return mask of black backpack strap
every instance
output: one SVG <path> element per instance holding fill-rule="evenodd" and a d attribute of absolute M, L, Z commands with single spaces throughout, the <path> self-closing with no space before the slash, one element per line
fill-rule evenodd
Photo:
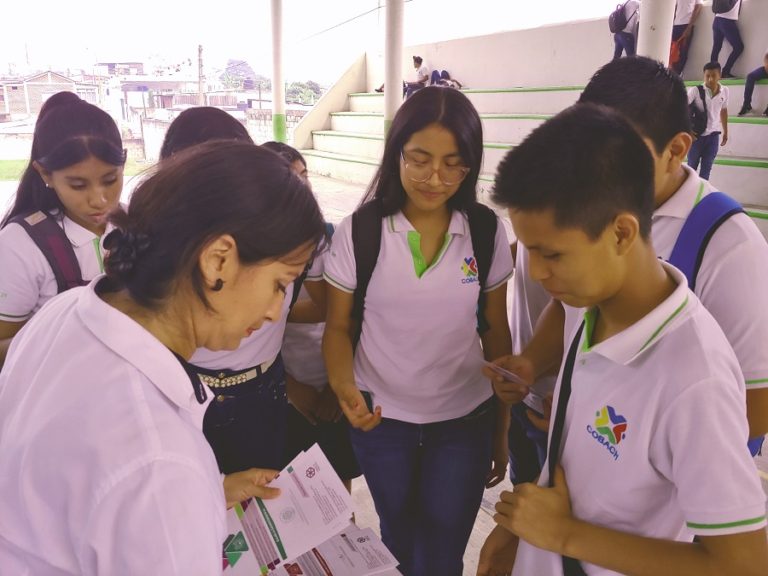
<path fill-rule="evenodd" d="M 38 211 L 26 216 L 16 216 L 9 221 L 21 225 L 45 257 L 51 268 L 57 283 L 58 293 L 87 284 L 83 279 L 80 267 L 71 242 L 54 217 L 42 211 Z"/>
<path fill-rule="evenodd" d="M 314 262 L 314 258 L 307 263 L 307 264 L 301 274 L 294 280 L 293 289 L 289 310 L 292 309 L 298 300 L 300 293 L 302 287 Z M 331 238 L 335 230 L 334 224 L 326 222 L 325 224 L 327 237 Z"/>
<path fill-rule="evenodd" d="M 494 252 L 498 220 L 494 212 L 488 207 L 479 203 L 473 203 L 466 211 L 468 219 L 473 250 L 478 266 L 478 272 L 480 287 L 477 310 L 477 330 L 480 335 L 484 334 L 489 328 L 484 314 L 485 310 L 486 295 L 485 290 Z"/>
<path fill-rule="evenodd" d="M 706 99 L 704 87 L 703 85 L 699 84 L 697 87 L 698 91 L 701 101 L 705 117 L 707 118 L 707 123 L 708 121 L 708 112 L 706 104 Z M 706 126 L 705 129 L 706 131 Z"/>
<path fill-rule="evenodd" d="M 552 433 L 549 445 L 547 458 L 549 477 L 548 482 L 550 487 L 554 486 L 555 469 L 559 459 L 566 414 L 571 392 L 571 382 L 576 356 L 585 325 L 583 321 L 573 338 L 562 372 L 557 407 L 552 427 Z M 579 561 L 567 556 L 562 556 L 562 563 L 564 576 L 587 576 Z"/>
<path fill-rule="evenodd" d="M 353 347 L 356 347 L 360 337 L 367 290 L 372 274 L 377 262 L 380 250 L 382 229 L 383 207 L 380 200 L 375 199 L 358 208 L 352 215 L 352 229 L 351 233 L 356 267 L 356 286 L 351 317 L 356 325 L 353 340 Z"/>
<path fill-rule="evenodd" d="M 711 238 L 723 222 L 735 214 L 743 212 L 743 208 L 736 200 L 721 192 L 713 192 L 703 197 L 700 202 L 696 205 L 686 219 L 676 241 L 669 259 L 670 263 L 682 271 L 686 277 L 691 290 L 695 289 L 697 276 L 707 247 Z"/>

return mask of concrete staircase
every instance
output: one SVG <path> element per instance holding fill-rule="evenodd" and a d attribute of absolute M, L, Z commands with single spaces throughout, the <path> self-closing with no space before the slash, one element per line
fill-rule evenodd
<path fill-rule="evenodd" d="M 309 171 L 351 182 L 368 183 L 376 170 L 384 145 L 383 95 L 376 93 L 351 93 L 348 98 L 348 110 L 330 113 L 330 130 L 312 131 L 313 149 L 301 150 L 309 163 Z M 463 90 L 481 114 L 484 132 L 484 158 L 480 184 L 481 195 L 490 189 L 497 166 L 508 150 L 522 141 L 532 130 L 554 114 L 576 102 L 582 89 L 581 85 L 555 87 L 521 88 L 490 90 Z M 730 90 L 729 141 L 720 151 L 712 171 L 711 180 L 716 186 L 741 201 L 763 232 L 768 238 L 768 118 L 757 115 L 742 117 L 735 116 L 743 100 L 744 80 L 723 80 Z M 752 114 L 758 114 L 768 106 L 768 82 L 763 81 L 756 87 Z"/>

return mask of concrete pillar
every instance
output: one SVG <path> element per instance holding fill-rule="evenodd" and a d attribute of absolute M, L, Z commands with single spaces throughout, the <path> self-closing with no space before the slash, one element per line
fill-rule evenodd
<path fill-rule="evenodd" d="M 386 4 L 385 55 L 384 127 L 387 132 L 402 101 L 402 84 L 403 80 L 402 67 L 403 39 L 403 22 L 404 0 L 388 0 Z"/>
<path fill-rule="evenodd" d="M 637 54 L 660 61 L 668 66 L 671 39 L 675 8 L 675 2 L 671 0 L 643 0 L 639 14 L 639 25 Z"/>
<path fill-rule="evenodd" d="M 271 0 L 272 34 L 272 54 L 273 58 L 272 79 L 272 113 L 273 135 L 274 140 L 280 142 L 286 142 L 287 136 L 285 106 L 285 90 L 282 61 L 282 0 Z"/>

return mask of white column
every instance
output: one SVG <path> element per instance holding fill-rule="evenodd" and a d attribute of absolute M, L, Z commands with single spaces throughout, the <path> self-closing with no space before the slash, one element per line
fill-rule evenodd
<path fill-rule="evenodd" d="M 271 0 L 272 32 L 272 54 L 273 58 L 272 79 L 272 111 L 273 137 L 275 141 L 285 142 L 287 138 L 285 107 L 285 91 L 282 61 L 282 0 Z"/>
<path fill-rule="evenodd" d="M 643 0 L 639 14 L 639 25 L 637 54 L 660 61 L 668 66 L 671 39 L 675 8 L 675 2 L 671 0 Z"/>
<path fill-rule="evenodd" d="M 402 87 L 403 77 L 402 73 L 403 33 L 403 22 L 404 0 L 388 0 L 386 4 L 385 70 L 384 111 L 385 132 L 387 132 L 396 113 L 402 101 Z"/>

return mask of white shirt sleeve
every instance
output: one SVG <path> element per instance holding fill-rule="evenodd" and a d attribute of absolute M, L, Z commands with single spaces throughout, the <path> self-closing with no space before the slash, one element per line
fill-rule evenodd
<path fill-rule="evenodd" d="M 698 89 L 694 86 L 695 87 L 690 87 L 688 90 L 688 104 L 689 104 L 693 103 L 698 96 Z"/>
<path fill-rule="evenodd" d="M 201 471 L 187 463 L 156 459 L 124 477 L 96 504 L 82 537 L 79 558 L 83 575 L 114 574 L 161 574 L 165 576 L 180 576 L 221 574 L 222 549 L 225 532 L 225 503 L 220 495 L 214 494 Z"/>
<path fill-rule="evenodd" d="M 741 533 L 765 528 L 765 497 L 755 464 L 746 447 L 748 428 L 745 416 L 745 404 L 743 388 L 737 381 L 738 375 L 721 370 L 707 379 L 688 387 L 669 404 L 661 416 L 652 441 L 661 443 L 650 452 L 665 455 L 652 463 L 660 473 L 671 480 L 676 487 L 678 501 L 688 528 L 694 534 L 709 536 Z"/>
<path fill-rule="evenodd" d="M 703 259 L 697 282 L 696 292 L 703 304 L 719 324 L 735 352 L 747 384 L 747 389 L 768 388 L 768 304 L 768 268 L 765 264 L 768 260 L 768 245 L 756 226 L 747 215 L 738 214 L 725 221 L 713 236 Z"/>
<path fill-rule="evenodd" d="M 507 282 L 512 275 L 514 270 L 514 265 L 509 245 L 509 242 L 503 222 L 497 217 L 497 225 L 493 257 L 487 279 L 485 292 L 489 292 L 494 290 L 504 283 Z"/>
<path fill-rule="evenodd" d="M 352 241 L 352 215 L 348 215 L 336 228 L 331 247 L 324 259 L 325 270 L 323 276 L 331 285 L 347 293 L 354 293 L 356 286 L 356 266 Z"/>
<path fill-rule="evenodd" d="M 0 321 L 11 322 L 21 322 L 26 320 L 37 310 L 42 292 L 47 299 L 55 294 L 57 290 L 53 273 L 43 255 L 23 228 L 16 224 L 8 224 L 0 233 L 0 295 Z M 52 282 L 53 286 L 47 286 Z"/>

